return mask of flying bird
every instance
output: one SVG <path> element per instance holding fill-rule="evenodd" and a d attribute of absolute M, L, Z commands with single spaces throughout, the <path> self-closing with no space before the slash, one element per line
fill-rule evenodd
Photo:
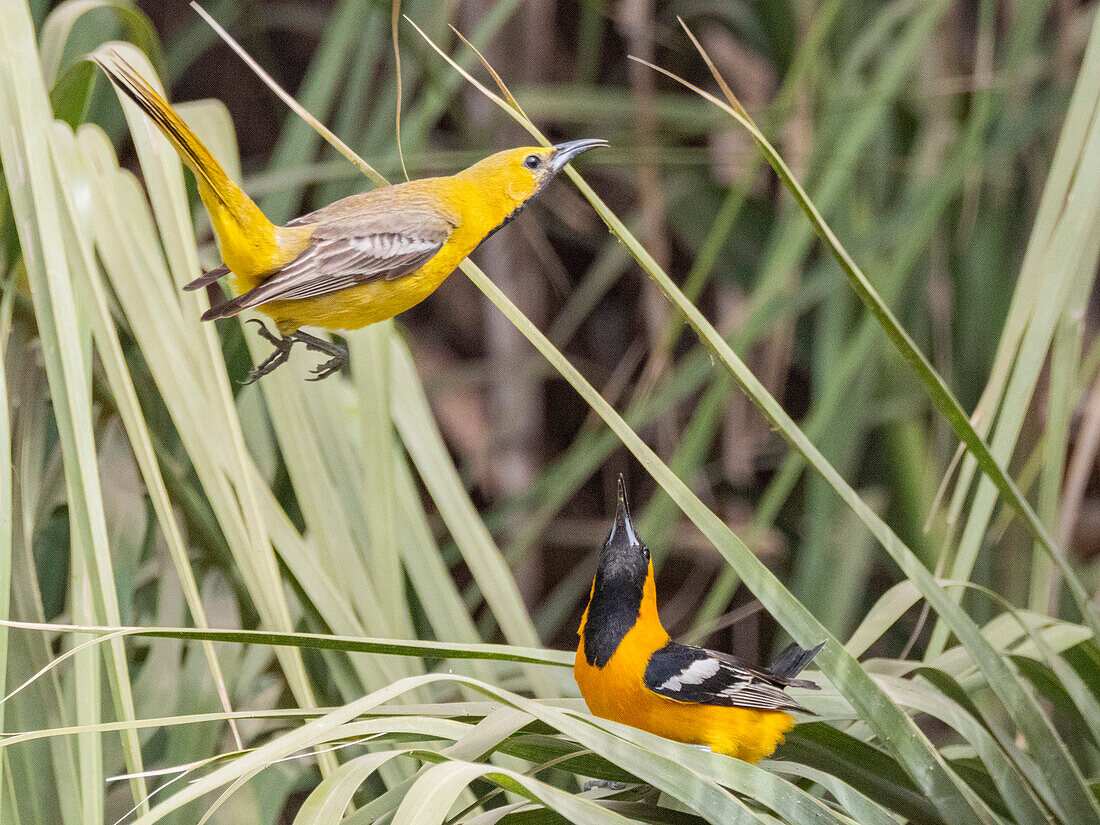
<path fill-rule="evenodd" d="M 184 286 L 193 291 L 229 275 L 236 296 L 212 307 L 201 318 L 207 321 L 230 317 L 253 308 L 273 319 L 275 332 L 255 317 L 261 335 L 273 345 L 272 354 L 250 372 L 245 383 L 251 383 L 286 362 L 295 343 L 329 356 L 309 380 L 319 380 L 339 371 L 347 363 L 347 348 L 303 331 L 302 326 L 347 332 L 390 318 L 424 300 L 491 234 L 507 223 L 579 153 L 607 143 L 597 139 L 574 140 L 549 147 L 520 147 L 495 154 L 452 176 L 421 179 L 380 188 L 345 198 L 280 226 L 273 224 L 233 180 L 170 105 L 113 47 L 105 47 L 91 57 L 117 88 L 161 131 L 194 174 L 202 201 L 210 217 L 223 264 Z"/>

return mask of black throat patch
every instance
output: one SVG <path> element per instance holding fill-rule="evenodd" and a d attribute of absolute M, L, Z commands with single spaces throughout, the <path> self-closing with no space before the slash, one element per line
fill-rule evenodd
<path fill-rule="evenodd" d="M 538 183 L 537 187 L 527 199 L 512 210 L 501 223 L 489 232 L 482 240 L 482 243 L 513 221 L 518 215 L 549 183 L 553 176 L 548 176 Z"/>
<path fill-rule="evenodd" d="M 494 235 L 503 228 L 514 220 L 525 207 L 529 201 L 526 201 L 515 208 L 499 225 L 494 228 L 482 239 L 482 243 L 486 240 Z"/>
<path fill-rule="evenodd" d="M 602 564 L 596 574 L 592 596 L 588 608 L 587 619 L 583 636 L 586 661 L 589 665 L 601 668 L 606 665 L 622 640 L 637 621 L 643 594 L 644 576 L 638 577 L 634 571 L 628 568 L 615 568 L 609 574 Z"/>

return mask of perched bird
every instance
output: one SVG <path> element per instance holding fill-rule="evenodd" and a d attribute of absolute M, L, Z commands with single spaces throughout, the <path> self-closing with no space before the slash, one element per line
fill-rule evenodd
<path fill-rule="evenodd" d="M 186 285 L 185 289 L 198 289 L 230 274 L 236 297 L 210 308 L 202 320 L 220 320 L 252 307 L 274 319 L 277 335 L 256 318 L 261 333 L 276 349 L 247 376 L 248 384 L 285 363 L 295 342 L 331 357 L 315 369 L 314 381 L 336 373 L 347 361 L 347 349 L 300 330 L 303 325 L 341 331 L 357 329 L 392 317 L 426 299 L 484 239 L 508 222 L 577 154 L 607 142 L 591 139 L 570 141 L 551 147 L 523 147 L 497 153 L 452 176 L 416 180 L 347 197 L 281 226 L 274 225 L 231 178 L 168 103 L 116 52 L 107 48 L 92 57 L 117 88 L 128 97 L 156 124 L 195 176 L 200 196 L 209 214 L 224 264 Z"/>
<path fill-rule="evenodd" d="M 580 639 L 574 666 L 575 679 L 590 710 L 596 715 L 678 741 L 698 745 L 753 763 L 770 755 L 794 724 L 791 712 L 810 713 L 784 692 L 789 687 L 818 689 L 814 682 L 794 678 L 823 646 L 807 650 L 791 644 L 769 668 L 756 667 L 728 654 L 673 642 L 661 624 L 657 609 L 653 567 L 648 549 L 635 533 L 629 514 L 624 482 L 620 475 L 618 486 L 618 507 L 613 527 L 601 551 L 588 602 L 578 632 Z"/>

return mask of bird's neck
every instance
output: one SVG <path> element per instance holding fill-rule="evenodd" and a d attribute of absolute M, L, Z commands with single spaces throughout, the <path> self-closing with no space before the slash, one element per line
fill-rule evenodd
<path fill-rule="evenodd" d="M 606 665 L 627 635 L 633 631 L 646 637 L 638 641 L 655 649 L 668 641 L 668 636 L 660 622 L 657 610 L 653 571 L 651 563 L 645 576 L 640 580 L 620 572 L 610 572 L 602 566 L 597 571 L 580 631 L 583 641 L 585 657 L 589 665 L 599 667 Z"/>
<path fill-rule="evenodd" d="M 507 181 L 487 181 L 474 166 L 457 174 L 452 179 L 452 196 L 462 202 L 463 208 L 459 210 L 463 217 L 464 229 L 477 232 L 484 238 L 496 231 L 516 216 L 529 199 L 524 192 L 509 185 Z"/>

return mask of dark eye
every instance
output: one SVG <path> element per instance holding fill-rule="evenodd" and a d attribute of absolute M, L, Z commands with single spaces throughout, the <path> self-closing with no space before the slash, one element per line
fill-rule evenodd
<path fill-rule="evenodd" d="M 533 170 L 538 168 L 541 163 L 541 159 L 536 155 L 527 155 L 522 164 L 527 168 Z"/>

